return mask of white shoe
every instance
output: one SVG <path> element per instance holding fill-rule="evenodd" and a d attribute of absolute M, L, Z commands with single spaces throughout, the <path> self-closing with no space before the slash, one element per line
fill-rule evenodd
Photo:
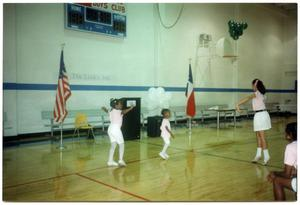
<path fill-rule="evenodd" d="M 166 158 L 167 160 L 169 157 L 170 156 L 166 153 L 164 153 L 164 155 Z"/>
<path fill-rule="evenodd" d="M 269 157 L 268 159 L 264 159 L 263 165 L 266 166 L 270 159 Z"/>
<path fill-rule="evenodd" d="M 126 164 L 123 160 L 119 160 L 118 164 L 121 166 L 126 166 Z"/>
<path fill-rule="evenodd" d="M 108 161 L 107 164 L 109 166 L 119 166 L 117 165 L 119 164 L 114 161 Z"/>
<path fill-rule="evenodd" d="M 250 162 L 255 163 L 257 163 L 260 159 L 262 157 L 256 157 Z"/>
<path fill-rule="evenodd" d="M 159 155 L 161 157 L 164 159 L 166 159 L 166 155 L 165 157 L 164 153 L 160 152 Z"/>

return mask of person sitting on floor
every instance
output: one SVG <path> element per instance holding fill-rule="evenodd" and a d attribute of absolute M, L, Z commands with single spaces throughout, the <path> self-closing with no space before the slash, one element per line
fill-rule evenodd
<path fill-rule="evenodd" d="M 273 184 L 273 189 L 274 197 L 276 201 L 284 201 L 285 199 L 285 195 L 284 188 L 287 188 L 295 192 L 297 192 L 297 123 L 295 122 L 287 124 L 285 132 L 286 132 L 286 136 L 285 137 L 290 143 L 286 146 L 284 158 L 284 165 L 285 163 L 284 171 L 278 172 L 270 172 L 268 176 L 268 181 L 272 182 Z"/>

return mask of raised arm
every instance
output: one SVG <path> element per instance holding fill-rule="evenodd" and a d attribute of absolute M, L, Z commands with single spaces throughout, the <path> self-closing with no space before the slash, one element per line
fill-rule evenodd
<path fill-rule="evenodd" d="M 134 106 L 131 106 L 131 107 L 124 110 L 122 110 L 122 114 L 125 115 L 126 114 L 134 108 Z"/>
<path fill-rule="evenodd" d="M 247 102 L 256 97 L 255 94 L 253 94 L 248 96 L 244 98 L 243 98 L 237 103 L 236 108 L 238 112 L 241 112 L 240 107 L 240 105 L 247 103 Z"/>
<path fill-rule="evenodd" d="M 105 107 L 100 108 L 105 112 L 108 113 L 108 109 Z"/>

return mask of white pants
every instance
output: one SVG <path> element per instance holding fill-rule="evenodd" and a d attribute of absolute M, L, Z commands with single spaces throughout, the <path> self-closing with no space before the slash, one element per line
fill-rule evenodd
<path fill-rule="evenodd" d="M 170 144 L 170 136 L 161 136 L 164 141 L 165 144 Z"/>
<path fill-rule="evenodd" d="M 255 113 L 254 117 L 254 121 L 253 123 L 254 127 L 254 131 L 262 131 L 271 129 L 271 120 L 268 112 L 266 111 L 261 111 L 263 112 L 259 112 Z"/>
<path fill-rule="evenodd" d="M 117 124 L 110 124 L 108 129 L 108 133 L 110 140 L 111 144 L 112 143 L 116 142 L 114 143 L 120 144 L 124 143 L 123 135 L 121 130 L 121 126 Z"/>

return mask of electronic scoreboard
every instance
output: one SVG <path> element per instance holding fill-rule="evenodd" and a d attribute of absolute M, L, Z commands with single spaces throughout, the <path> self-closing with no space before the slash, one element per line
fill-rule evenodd
<path fill-rule="evenodd" d="M 68 29 L 98 33 L 119 37 L 126 37 L 126 9 L 125 4 L 119 3 L 81 3 L 71 4 L 67 3 L 69 4 L 65 4 L 65 27 Z"/>

